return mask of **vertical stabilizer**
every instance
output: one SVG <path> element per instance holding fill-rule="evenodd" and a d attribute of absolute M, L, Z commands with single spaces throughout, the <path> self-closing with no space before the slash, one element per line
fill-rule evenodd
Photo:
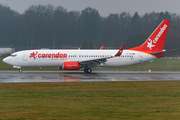
<path fill-rule="evenodd" d="M 169 26 L 170 20 L 163 20 L 161 23 L 149 37 L 142 45 L 132 48 L 128 49 L 131 50 L 133 50 L 146 52 L 151 53 L 155 52 L 159 52 L 163 50 L 164 45 L 167 33 Z"/>

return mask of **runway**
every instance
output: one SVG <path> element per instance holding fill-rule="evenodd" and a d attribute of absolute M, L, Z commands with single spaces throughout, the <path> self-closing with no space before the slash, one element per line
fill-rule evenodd
<path fill-rule="evenodd" d="M 0 71 L 0 83 L 15 83 L 42 82 L 82 82 L 109 81 L 159 81 L 176 80 L 180 80 L 180 72 L 161 72 L 135 71 L 93 71 L 93 73 L 89 74 L 85 74 L 84 72 L 80 71 L 35 71 L 24 71 L 21 73 L 20 73 L 17 71 Z"/>

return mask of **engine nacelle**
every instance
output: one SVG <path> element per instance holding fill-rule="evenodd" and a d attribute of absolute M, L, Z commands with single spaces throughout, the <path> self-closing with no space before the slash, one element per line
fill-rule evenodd
<path fill-rule="evenodd" d="M 62 67 L 61 69 L 64 70 L 79 70 L 80 68 L 80 64 L 77 62 L 63 62 Z"/>

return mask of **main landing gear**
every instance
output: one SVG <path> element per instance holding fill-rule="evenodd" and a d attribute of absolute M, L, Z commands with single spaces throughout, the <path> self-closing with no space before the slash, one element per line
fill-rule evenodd
<path fill-rule="evenodd" d="M 22 69 L 19 69 L 20 74 L 22 71 Z"/>
<path fill-rule="evenodd" d="M 92 71 L 92 69 L 90 68 L 84 68 L 84 73 L 91 73 Z"/>

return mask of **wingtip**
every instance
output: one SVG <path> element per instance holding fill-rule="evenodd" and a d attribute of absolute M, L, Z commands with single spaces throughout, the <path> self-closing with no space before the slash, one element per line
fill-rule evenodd
<path fill-rule="evenodd" d="M 104 46 L 103 46 L 99 49 L 102 50 L 104 49 Z"/>
<path fill-rule="evenodd" d="M 125 43 L 119 50 L 115 56 L 114 54 L 114 58 L 116 56 L 120 56 L 123 52 L 125 45 Z"/>

